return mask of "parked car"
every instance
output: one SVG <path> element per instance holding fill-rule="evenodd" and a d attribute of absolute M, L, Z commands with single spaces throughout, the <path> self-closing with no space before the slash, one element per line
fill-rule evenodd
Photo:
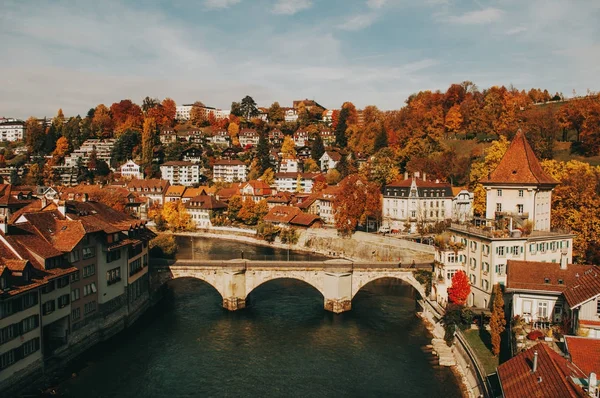
<path fill-rule="evenodd" d="M 390 232 L 390 227 L 388 226 L 381 226 L 378 231 L 380 233 L 385 234 Z"/>

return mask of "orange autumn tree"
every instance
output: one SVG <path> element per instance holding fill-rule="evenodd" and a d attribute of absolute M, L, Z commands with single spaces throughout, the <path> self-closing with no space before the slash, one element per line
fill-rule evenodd
<path fill-rule="evenodd" d="M 339 233 L 345 236 L 351 235 L 359 224 L 365 224 L 368 218 L 377 219 L 381 216 L 381 205 L 380 190 L 376 183 L 367 181 L 365 177 L 353 174 L 343 180 L 340 184 L 340 192 L 334 201 L 333 206 L 335 214 L 335 224 Z"/>
<path fill-rule="evenodd" d="M 469 295 L 471 291 L 470 284 L 466 274 L 464 271 L 459 271 L 452 277 L 452 285 L 448 289 L 448 297 L 450 302 L 454 304 L 462 306 L 466 305 L 467 300 Z"/>

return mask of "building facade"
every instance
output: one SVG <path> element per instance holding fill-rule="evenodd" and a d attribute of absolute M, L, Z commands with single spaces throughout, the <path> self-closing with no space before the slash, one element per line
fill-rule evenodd
<path fill-rule="evenodd" d="M 228 160 L 222 159 L 215 162 L 213 166 L 213 180 L 218 181 L 232 182 L 237 181 L 246 181 L 247 175 L 247 169 L 246 165 L 242 162 L 238 160 Z"/>
<path fill-rule="evenodd" d="M 120 172 L 122 177 L 130 179 L 134 178 L 139 179 L 143 179 L 143 174 L 141 166 L 137 164 L 131 159 L 127 161 L 127 162 L 120 166 Z"/>
<path fill-rule="evenodd" d="M 168 180 L 170 185 L 179 185 L 190 186 L 200 183 L 200 178 L 201 174 L 200 169 L 200 165 L 191 162 L 183 161 L 172 161 L 163 163 L 160 167 L 162 179 Z"/>

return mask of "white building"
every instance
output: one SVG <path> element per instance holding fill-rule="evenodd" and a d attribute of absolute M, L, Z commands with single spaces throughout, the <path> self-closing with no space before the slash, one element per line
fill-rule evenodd
<path fill-rule="evenodd" d="M 241 147 L 252 146 L 257 146 L 259 141 L 260 136 L 259 135 L 254 129 L 243 129 L 239 132 L 238 136 L 239 142 Z"/>
<path fill-rule="evenodd" d="M 133 179 L 127 183 L 127 189 L 131 192 L 136 192 L 140 197 L 145 199 L 148 207 L 155 205 L 161 206 L 164 204 L 166 192 L 171 184 L 167 180 L 159 179 L 149 179 L 145 180 L 139 179 Z"/>
<path fill-rule="evenodd" d="M 551 191 L 558 183 L 544 172 L 522 132 L 519 131 L 498 166 L 483 183 L 488 192 L 486 205 L 488 218 L 476 220 L 469 224 L 452 224 L 449 230 L 449 241 L 439 246 L 435 258 L 441 265 L 438 270 L 437 292 L 439 301 L 443 303 L 447 300 L 446 290 L 451 284 L 451 278 L 459 270 L 465 271 L 471 283 L 471 294 L 467 303 L 473 307 L 486 308 L 490 306 L 492 288 L 496 284 L 506 285 L 506 265 L 508 260 L 516 260 L 566 264 L 572 262 L 572 249 L 573 235 L 564 231 L 549 231 Z M 536 198 L 534 193 L 540 194 L 540 198 Z"/>
<path fill-rule="evenodd" d="M 66 167 L 77 167 L 79 158 L 84 166 L 86 166 L 93 151 L 96 151 L 96 159 L 99 161 L 105 161 L 110 166 L 112 156 L 112 152 L 116 139 L 89 139 L 84 141 L 80 148 L 74 150 L 71 154 L 66 156 L 64 162 Z"/>
<path fill-rule="evenodd" d="M 450 184 L 442 182 L 427 180 L 425 172 L 420 178 L 420 173 L 416 172 L 411 179 L 405 173 L 405 179 L 385 186 L 384 190 L 382 212 L 384 226 L 388 225 L 392 230 L 404 231 L 410 223 L 410 232 L 415 232 L 419 223 L 431 224 L 452 218 L 452 202 L 454 198 Z"/>
<path fill-rule="evenodd" d="M 336 167 L 337 163 L 341 160 L 342 155 L 340 153 L 331 151 L 326 151 L 319 160 L 320 164 L 320 167 L 323 172 L 325 172 Z"/>
<path fill-rule="evenodd" d="M 305 130 L 297 130 L 293 135 L 293 139 L 296 147 L 302 147 L 308 145 L 309 141 L 309 132 Z"/>
<path fill-rule="evenodd" d="M 247 169 L 246 165 L 242 162 L 238 160 L 232 160 L 222 159 L 215 162 L 213 166 L 213 181 L 224 181 L 228 182 L 241 181 L 246 181 L 247 175 Z"/>
<path fill-rule="evenodd" d="M 279 172 L 282 173 L 297 173 L 300 171 L 298 159 L 294 158 L 286 158 L 281 160 L 279 167 Z"/>
<path fill-rule="evenodd" d="M 224 110 L 206 106 L 202 108 L 205 112 L 207 118 L 211 115 L 217 120 L 227 118 L 229 117 L 230 111 L 228 110 Z M 176 119 L 182 121 L 189 120 L 191 115 L 191 111 L 193 107 L 193 104 L 184 104 L 176 107 Z"/>
<path fill-rule="evenodd" d="M 294 173 L 289 172 L 285 173 L 275 173 L 275 184 L 278 191 L 296 192 L 311 193 L 315 182 L 320 179 L 324 181 L 325 179 L 323 175 L 319 173 Z M 298 187 L 298 182 L 300 182 L 300 187 Z"/>
<path fill-rule="evenodd" d="M 285 122 L 296 122 L 298 119 L 298 115 L 296 110 L 292 108 L 287 108 L 285 111 L 284 118 Z"/>
<path fill-rule="evenodd" d="M 200 165 L 191 162 L 181 161 L 171 161 L 163 164 L 160 167 L 162 179 L 168 180 L 171 185 L 178 185 L 189 186 L 200 183 L 200 178 L 201 174 Z"/>
<path fill-rule="evenodd" d="M 143 179 L 143 174 L 141 166 L 137 164 L 132 160 L 128 160 L 126 163 L 120 166 L 120 172 L 122 177 L 131 179 L 132 178 Z"/>
<path fill-rule="evenodd" d="M 453 187 L 452 190 L 454 196 L 452 200 L 452 220 L 460 222 L 465 222 L 472 219 L 473 215 L 473 206 L 474 194 L 464 187 Z"/>
<path fill-rule="evenodd" d="M 211 218 L 217 212 L 222 212 L 227 209 L 227 204 L 218 200 L 214 196 L 204 195 L 200 195 L 190 199 L 185 205 L 187 210 L 190 215 L 192 220 L 195 224 L 196 228 L 203 229 L 208 229 L 212 227 Z"/>
<path fill-rule="evenodd" d="M 217 130 L 209 140 L 209 142 L 213 144 L 214 145 L 220 146 L 224 146 L 228 147 L 230 145 L 231 139 L 231 138 L 227 130 L 221 129 L 222 130 Z"/>
<path fill-rule="evenodd" d="M 15 141 L 24 139 L 25 127 L 25 122 L 15 119 L 8 119 L 0 118 L 0 141 Z"/>

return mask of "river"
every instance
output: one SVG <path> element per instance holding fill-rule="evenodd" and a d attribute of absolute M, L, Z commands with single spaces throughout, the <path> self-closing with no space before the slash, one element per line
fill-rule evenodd
<path fill-rule="evenodd" d="M 337 315 L 324 311 L 322 295 L 307 283 L 288 279 L 275 280 L 259 286 L 248 297 L 248 308 L 235 312 L 228 312 L 222 308 L 222 298 L 209 284 L 193 279 L 179 279 L 169 282 L 167 297 L 140 318 L 135 325 L 107 341 L 96 346 L 68 366 L 64 381 L 57 386 L 60 393 L 67 397 L 385 397 L 461 397 L 460 389 L 457 379 L 449 368 L 436 366 L 437 360 L 423 349 L 431 341 L 426 328 L 416 316 L 414 290 L 400 281 L 384 279 L 368 284 L 354 298 L 351 311 Z"/>

